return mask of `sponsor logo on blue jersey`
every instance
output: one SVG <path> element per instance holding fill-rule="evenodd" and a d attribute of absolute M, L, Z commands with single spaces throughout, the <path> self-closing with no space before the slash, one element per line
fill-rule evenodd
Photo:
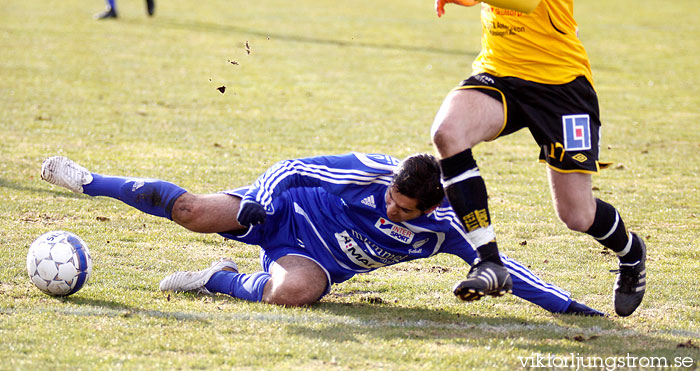
<path fill-rule="evenodd" d="M 393 223 L 387 219 L 383 218 L 379 218 L 374 226 L 388 236 L 396 240 L 407 244 L 411 243 L 415 234 L 413 232 L 406 228 Z"/>
<path fill-rule="evenodd" d="M 395 264 L 404 260 L 408 256 L 403 254 L 396 254 L 389 251 L 379 246 L 358 232 L 354 230 L 350 230 L 350 234 L 352 238 L 364 244 L 363 246 L 370 256 L 379 261 L 384 265 L 388 265 Z"/>
<path fill-rule="evenodd" d="M 563 123 L 564 143 L 565 150 L 570 151 L 587 150 L 591 149 L 590 118 L 588 114 L 578 114 L 576 115 L 568 115 L 562 116 Z"/>
<path fill-rule="evenodd" d="M 341 251 L 355 264 L 361 267 L 368 268 L 378 268 L 385 265 L 376 261 L 370 257 L 348 233 L 346 230 L 340 233 L 335 233 L 335 236 L 339 244 Z"/>

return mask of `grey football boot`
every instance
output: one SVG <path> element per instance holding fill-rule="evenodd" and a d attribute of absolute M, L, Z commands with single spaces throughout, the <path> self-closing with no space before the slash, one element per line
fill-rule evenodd
<path fill-rule="evenodd" d="M 209 268 L 199 271 L 184 271 L 176 272 L 164 278 L 160 283 L 159 287 L 161 291 L 186 292 L 191 292 L 208 295 L 213 295 L 210 291 L 205 288 L 205 286 L 211 278 L 214 273 L 225 270 L 237 273 L 238 269 L 237 264 L 231 260 L 223 258 L 218 261 L 213 262 Z"/>
<path fill-rule="evenodd" d="M 48 158 L 42 163 L 41 174 L 41 178 L 49 183 L 66 188 L 76 193 L 83 193 L 83 185 L 91 183 L 93 179 L 92 174 L 85 168 L 66 157 L 62 156 L 54 156 Z"/>

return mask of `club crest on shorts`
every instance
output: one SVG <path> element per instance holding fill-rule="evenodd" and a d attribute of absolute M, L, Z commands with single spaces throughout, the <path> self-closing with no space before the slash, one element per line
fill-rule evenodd
<path fill-rule="evenodd" d="M 578 114 L 576 115 L 566 115 L 562 116 L 564 140 L 564 149 L 567 151 L 572 151 L 587 150 L 591 149 L 590 118 L 588 114 Z"/>

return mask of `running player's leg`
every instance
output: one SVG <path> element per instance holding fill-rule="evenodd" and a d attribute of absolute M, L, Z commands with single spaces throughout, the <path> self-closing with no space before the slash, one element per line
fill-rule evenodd
<path fill-rule="evenodd" d="M 570 229 L 575 231 L 584 232 L 588 230 L 592 224 L 595 216 L 596 204 L 592 192 L 592 178 L 591 174 L 579 172 L 559 172 L 549 168 L 547 170 L 554 207 L 560 220 Z"/>
<path fill-rule="evenodd" d="M 104 11 L 99 13 L 94 16 L 97 19 L 104 19 L 117 18 L 117 16 L 115 0 L 106 0 L 105 3 L 106 7 Z"/>
<path fill-rule="evenodd" d="M 572 230 L 587 233 L 596 239 L 599 243 L 615 252 L 618 256 L 620 269 L 614 291 L 614 301 L 616 313 L 621 316 L 627 316 L 633 313 L 641 303 L 645 291 L 646 281 L 646 271 L 645 267 L 646 253 L 646 248 L 642 239 L 634 233 L 628 232 L 624 222 L 615 208 L 611 205 L 593 196 L 591 175 L 583 173 L 566 173 L 558 172 L 550 168 L 548 174 L 555 209 L 560 219 Z"/>
<path fill-rule="evenodd" d="M 522 81 L 518 84 L 524 86 L 520 99 L 520 112 L 527 117 L 530 131 L 541 148 L 539 159 L 548 164 L 548 175 L 554 206 L 558 216 L 570 229 L 589 234 L 604 246 L 616 252 L 620 259 L 620 268 L 614 293 L 615 311 L 622 316 L 630 315 L 640 304 L 645 291 L 646 273 L 645 267 L 646 247 L 639 236 L 628 232 L 617 210 L 611 205 L 594 197 L 592 190 L 592 176 L 604 165 L 599 162 L 599 156 L 601 125 L 597 97 L 594 89 L 585 77 L 581 76 L 564 85 L 548 85 Z M 556 99 L 544 99 L 540 97 L 556 97 Z"/>
<path fill-rule="evenodd" d="M 477 144 L 497 137 L 504 125 L 504 108 L 501 102 L 475 89 L 466 89 L 452 91 L 446 98 L 436 116 L 431 132 L 434 143 L 441 158 L 440 162 L 443 182 L 446 194 L 454 210 L 464 225 L 471 243 L 477 250 L 481 262 L 474 266 L 467 279 L 455 286 L 455 294 L 464 300 L 477 300 L 484 295 L 501 295 L 510 290 L 512 286 L 511 280 L 500 259 L 495 236 L 489 215 L 486 186 L 470 149 Z"/>
<path fill-rule="evenodd" d="M 155 11 L 155 5 L 154 0 L 146 0 L 146 5 L 147 13 L 149 16 L 153 16 Z"/>

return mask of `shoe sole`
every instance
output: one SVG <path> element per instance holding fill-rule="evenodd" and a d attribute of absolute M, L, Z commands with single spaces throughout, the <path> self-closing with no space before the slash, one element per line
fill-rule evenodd
<path fill-rule="evenodd" d="M 481 291 L 474 289 L 466 289 L 466 293 L 464 289 L 458 289 L 454 291 L 454 294 L 464 301 L 477 301 L 485 296 L 500 297 L 506 294 L 512 294 L 512 289 L 503 289 L 495 290 L 487 292 Z"/>

